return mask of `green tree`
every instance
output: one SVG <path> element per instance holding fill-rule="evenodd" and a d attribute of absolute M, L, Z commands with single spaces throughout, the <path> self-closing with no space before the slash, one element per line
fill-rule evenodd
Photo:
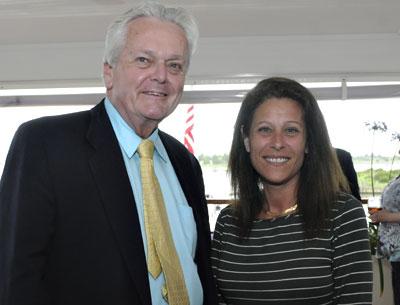
<path fill-rule="evenodd" d="M 398 153 L 399 155 L 400 153 L 400 149 L 398 150 L 399 147 L 398 146 L 395 152 L 394 152 L 389 173 L 389 180 L 390 182 L 392 175 L 391 177 L 394 161 L 395 163 L 395 159 Z M 392 134 L 392 141 L 398 141 L 400 144 L 400 134 L 399 132 L 395 132 L 393 133 Z"/>
<path fill-rule="evenodd" d="M 376 121 L 372 122 L 365 122 L 365 124 L 369 129 L 372 133 L 372 140 L 370 164 L 370 175 L 371 179 L 372 195 L 375 196 L 374 179 L 374 171 L 373 167 L 374 159 L 374 147 L 375 133 L 379 131 L 380 132 L 386 132 L 387 130 L 387 126 L 385 122 L 381 121 Z"/>

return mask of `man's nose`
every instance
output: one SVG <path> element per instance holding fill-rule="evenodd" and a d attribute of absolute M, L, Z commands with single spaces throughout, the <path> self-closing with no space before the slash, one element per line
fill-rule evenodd
<path fill-rule="evenodd" d="M 154 64 L 152 75 L 152 80 L 154 80 L 160 83 L 164 83 L 166 81 L 167 77 L 167 68 L 164 62 L 158 62 Z"/>

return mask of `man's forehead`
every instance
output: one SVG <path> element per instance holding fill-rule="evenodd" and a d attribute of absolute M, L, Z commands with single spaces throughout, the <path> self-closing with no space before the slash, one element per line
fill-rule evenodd
<path fill-rule="evenodd" d="M 128 24 L 128 28 L 132 33 L 137 34 L 141 34 L 143 30 L 152 31 L 174 31 L 177 35 L 181 35 L 187 39 L 186 34 L 183 28 L 174 22 L 173 21 L 158 19 L 160 18 L 149 16 L 142 16 L 132 20 Z"/>

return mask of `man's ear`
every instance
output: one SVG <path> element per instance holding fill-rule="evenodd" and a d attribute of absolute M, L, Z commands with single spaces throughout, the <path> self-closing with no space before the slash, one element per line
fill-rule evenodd
<path fill-rule="evenodd" d="M 104 63 L 103 66 L 103 77 L 105 86 L 107 90 L 112 89 L 113 79 L 113 69 L 108 63 Z"/>

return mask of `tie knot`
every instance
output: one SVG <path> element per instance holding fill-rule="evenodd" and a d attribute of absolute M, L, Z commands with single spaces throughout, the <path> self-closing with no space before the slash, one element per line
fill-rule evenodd
<path fill-rule="evenodd" d="M 138 148 L 138 151 L 140 158 L 153 159 L 154 145 L 154 144 L 151 140 L 145 139 L 140 144 Z"/>

